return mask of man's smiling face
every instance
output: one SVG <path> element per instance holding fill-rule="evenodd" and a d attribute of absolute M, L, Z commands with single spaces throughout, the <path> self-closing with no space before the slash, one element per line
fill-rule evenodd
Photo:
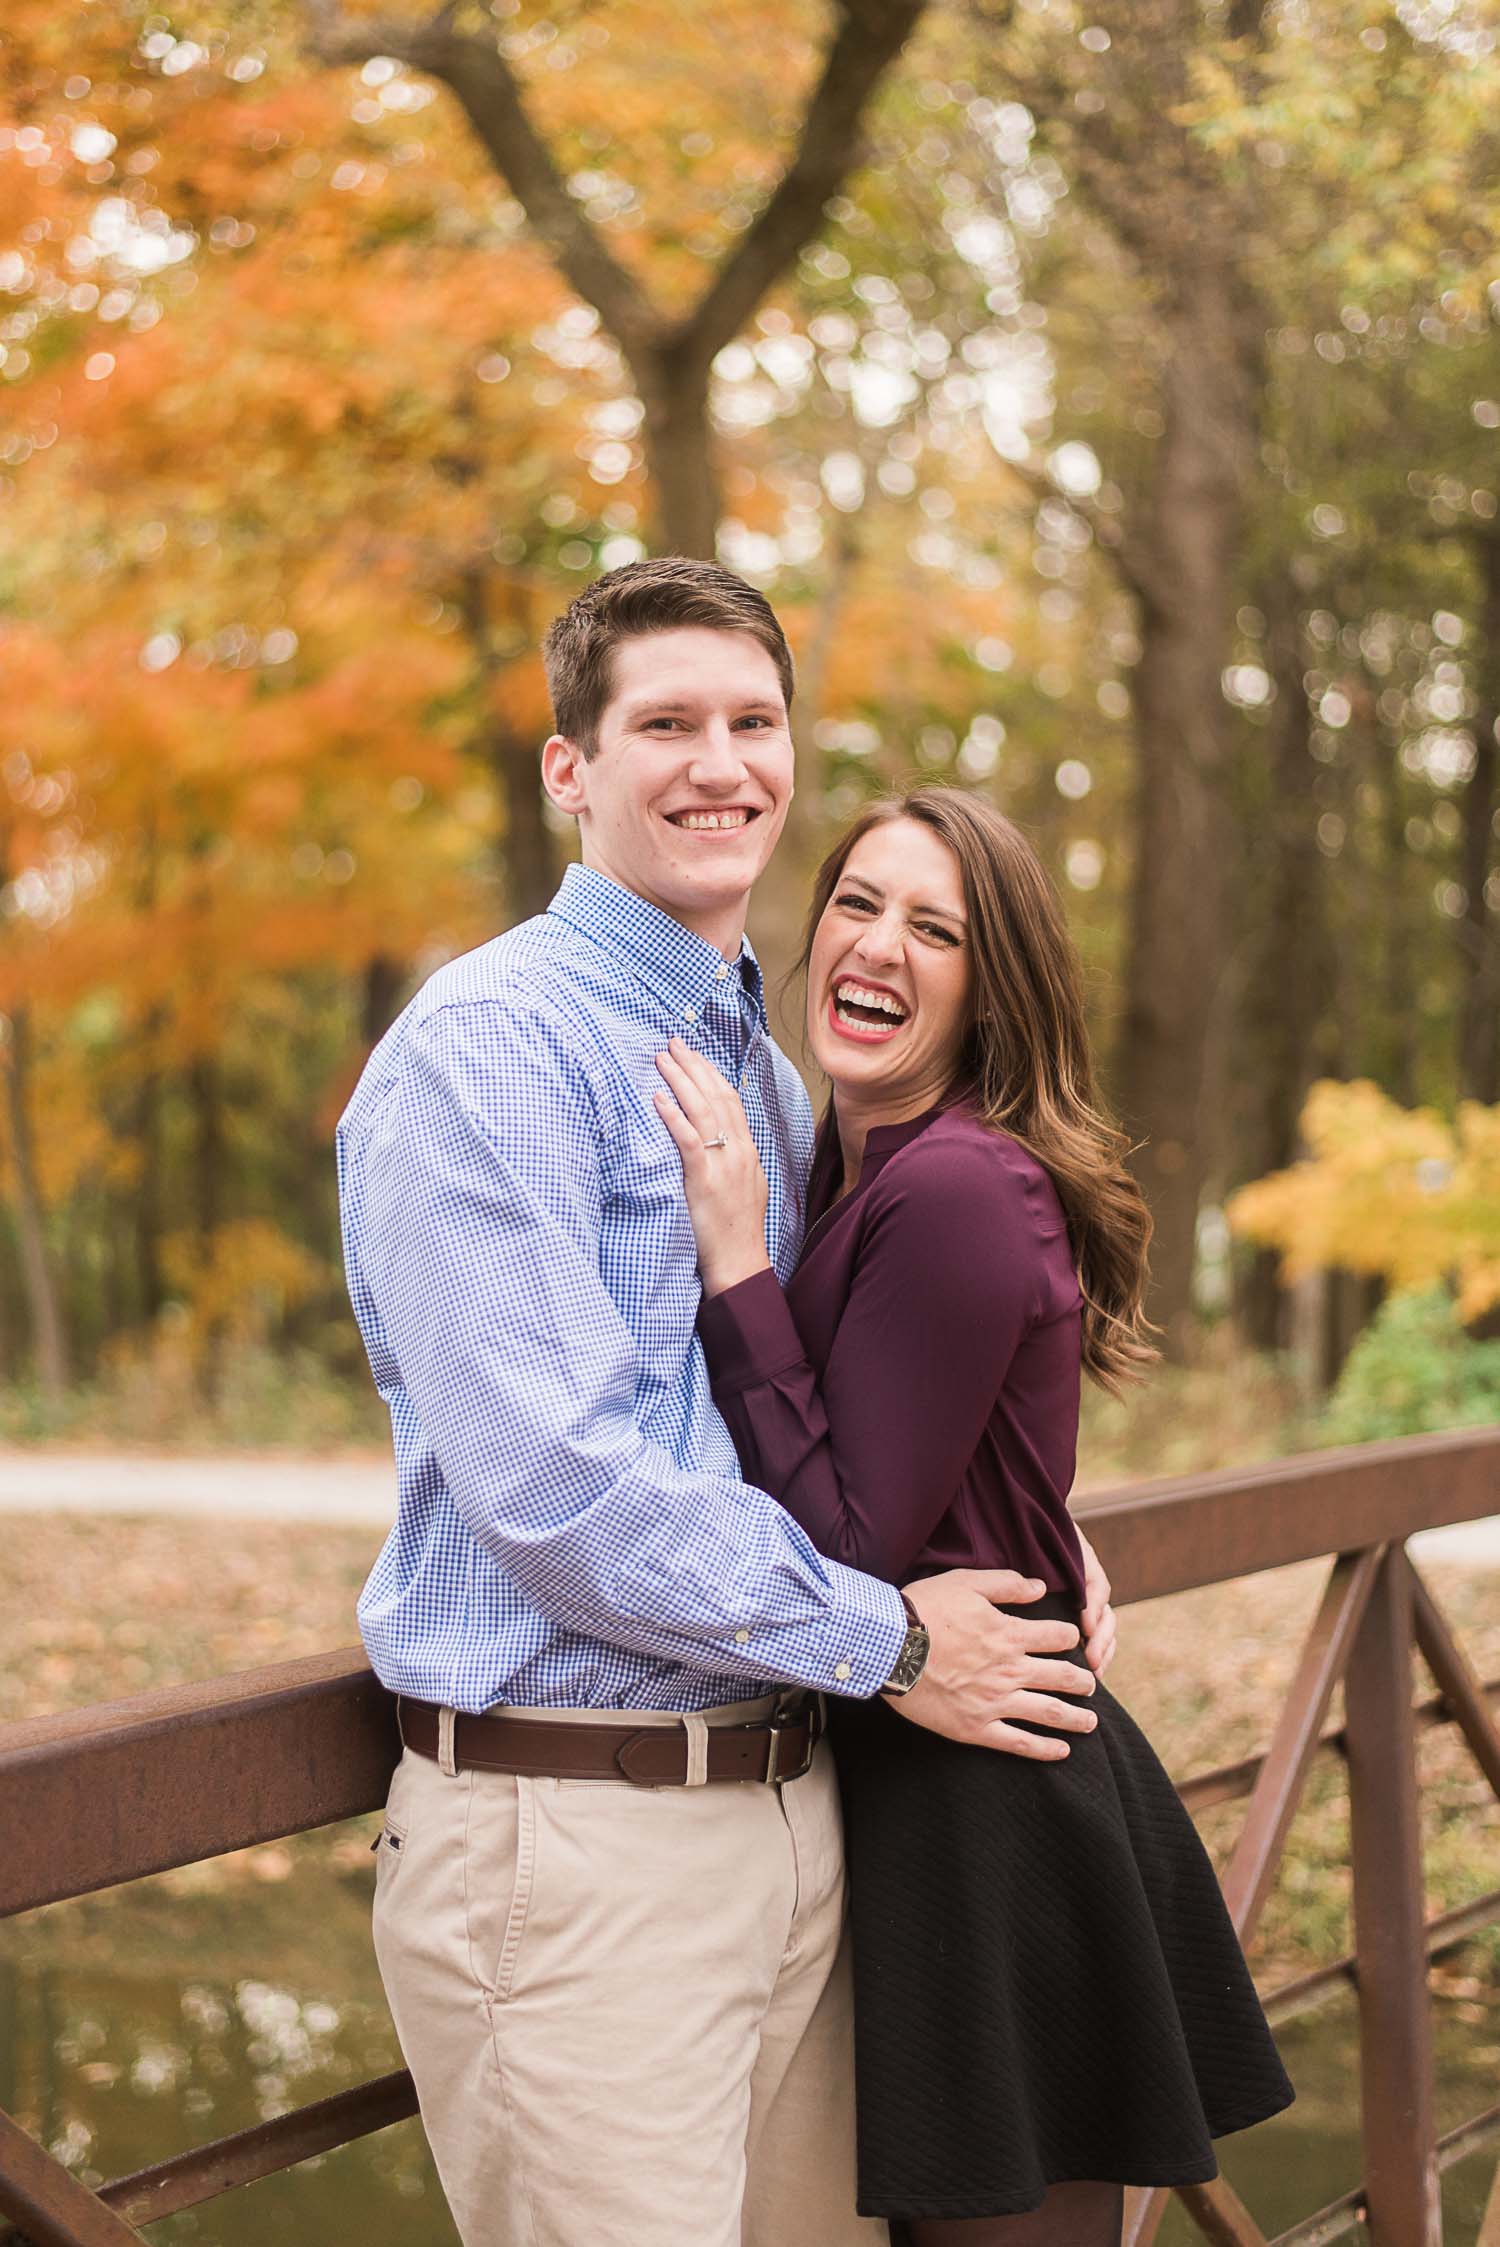
<path fill-rule="evenodd" d="M 746 632 L 690 627 L 630 637 L 612 651 L 611 694 L 599 721 L 595 754 L 585 759 L 579 746 L 554 736 L 544 750 L 544 779 L 554 802 L 579 818 L 583 862 L 651 902 L 731 956 L 738 949 L 748 897 L 780 834 L 792 790 L 794 753 L 781 682 L 772 656 Z"/>

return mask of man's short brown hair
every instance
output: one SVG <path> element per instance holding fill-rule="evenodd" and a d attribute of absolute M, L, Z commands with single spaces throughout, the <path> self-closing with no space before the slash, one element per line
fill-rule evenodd
<path fill-rule="evenodd" d="M 782 629 L 764 596 L 732 572 L 705 561 L 669 555 L 630 563 L 606 573 L 588 586 L 550 626 L 543 641 L 543 655 L 557 733 L 592 755 L 597 751 L 597 728 L 612 691 L 612 650 L 623 640 L 683 628 L 745 632 L 766 649 L 776 666 L 786 704 L 790 709 L 794 683 L 793 661 Z"/>

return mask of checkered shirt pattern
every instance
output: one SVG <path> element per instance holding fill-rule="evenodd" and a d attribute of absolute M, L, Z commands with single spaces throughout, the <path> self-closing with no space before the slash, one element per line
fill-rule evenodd
<path fill-rule="evenodd" d="M 747 944 L 737 963 L 598 871 L 572 866 L 548 911 L 443 968 L 431 978 L 374 1051 L 338 1129 L 340 1196 L 349 1287 L 376 1383 L 391 1410 L 399 1515 L 359 1601 L 360 1624 L 373 1667 L 390 1688 L 467 1711 L 509 1705 L 692 1709 L 758 1694 L 775 1680 L 867 1696 L 889 1675 L 906 1626 L 893 1588 L 824 1558 L 770 1496 L 746 1483 L 711 1395 L 695 1324 L 700 1291 L 677 1151 L 652 1105 L 656 1056 L 674 1033 L 697 1046 L 739 1087 L 770 1184 L 767 1251 L 785 1281 L 799 1252 L 813 1126 L 803 1085 L 767 1034 L 760 971 Z"/>

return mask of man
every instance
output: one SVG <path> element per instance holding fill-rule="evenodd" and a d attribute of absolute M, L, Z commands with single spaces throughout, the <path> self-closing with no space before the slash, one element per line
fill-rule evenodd
<path fill-rule="evenodd" d="M 376 1950 L 442 2180 L 467 2247 L 873 2247 L 886 2231 L 854 2214 L 851 2060 L 836 1795 L 816 1695 L 889 1691 L 913 1722 L 1036 1758 L 1067 1753 L 1065 1740 L 1014 1728 L 1021 1718 L 1064 1732 L 1092 1726 L 1077 1668 L 1054 1659 L 1078 1634 L 994 1612 L 1041 1589 L 1005 1572 L 947 1575 L 898 1591 L 823 1558 L 774 1501 L 742 1480 L 694 1335 L 699 1288 L 676 1148 L 654 1111 L 655 1056 L 674 1034 L 691 1039 L 738 1084 L 771 1182 L 767 1245 L 783 1278 L 797 1257 L 812 1130 L 806 1092 L 766 1034 L 759 970 L 743 937 L 746 903 L 782 825 L 793 783 L 789 651 L 764 598 L 715 566 L 673 559 L 633 564 L 594 583 L 550 630 L 545 648 L 556 722 L 541 768 L 551 801 L 579 822 L 581 853 L 548 912 L 440 971 L 373 1055 L 339 1130 L 341 1187 L 350 1291 L 395 1434 L 400 1516 L 360 1601 L 373 1666 L 401 1696 L 404 1741 L 377 1866 Z"/>

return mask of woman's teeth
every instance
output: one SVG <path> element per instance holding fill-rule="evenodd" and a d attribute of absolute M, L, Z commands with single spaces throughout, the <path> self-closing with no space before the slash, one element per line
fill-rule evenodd
<path fill-rule="evenodd" d="M 835 1015 L 847 1027 L 891 1029 L 897 1027 L 907 1019 L 907 1009 L 891 994 L 874 990 L 846 979 L 835 986 L 833 997 Z"/>

